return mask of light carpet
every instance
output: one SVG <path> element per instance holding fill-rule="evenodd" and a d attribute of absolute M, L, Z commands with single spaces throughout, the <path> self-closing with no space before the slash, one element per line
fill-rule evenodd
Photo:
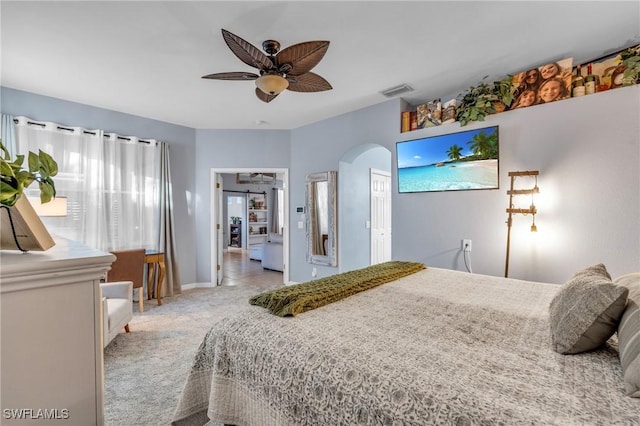
<path fill-rule="evenodd" d="M 119 333 L 104 351 L 105 421 L 106 426 L 137 425 L 169 425 L 196 352 L 205 334 L 214 323 L 247 304 L 250 297 L 264 291 L 279 287 L 283 284 L 245 284 L 236 286 L 222 286 L 187 290 L 179 295 L 164 299 L 160 307 L 153 301 L 145 303 L 145 313 L 135 312 L 130 325 L 131 333 Z"/>

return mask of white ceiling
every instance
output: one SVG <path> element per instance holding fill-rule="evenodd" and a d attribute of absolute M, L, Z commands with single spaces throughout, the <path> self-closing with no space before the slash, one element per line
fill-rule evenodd
<path fill-rule="evenodd" d="M 447 100 L 488 75 L 491 80 L 558 59 L 573 57 L 576 64 L 640 42 L 640 1 L 505 2 L 365 1 L 338 2 L 308 1 L 275 2 L 221 1 L 127 2 L 1 1 L 1 82 L 3 86 L 200 129 L 241 128 L 290 129 L 388 100 L 378 92 L 405 82 L 416 90 L 402 96 L 414 105 L 439 97 Z M 331 44 L 323 60 L 312 70 L 331 82 L 334 90 L 317 93 L 298 93 L 286 91 L 268 105 L 256 99 L 254 82 L 205 80 L 200 77 L 214 72 L 255 71 L 237 59 L 222 40 L 221 27 L 260 47 L 264 39 L 277 39 L 284 47 L 307 40 L 329 40 Z"/>

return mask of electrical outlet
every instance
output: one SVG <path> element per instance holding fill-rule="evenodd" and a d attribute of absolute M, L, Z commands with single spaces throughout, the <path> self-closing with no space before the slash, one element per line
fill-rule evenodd
<path fill-rule="evenodd" d="M 313 267 L 315 268 L 312 268 L 312 272 L 311 273 L 312 277 L 316 277 L 317 275 L 317 268 Z"/>
<path fill-rule="evenodd" d="M 471 252 L 472 250 L 472 240 L 468 239 L 463 239 L 462 242 L 462 250 L 465 251 Z"/>

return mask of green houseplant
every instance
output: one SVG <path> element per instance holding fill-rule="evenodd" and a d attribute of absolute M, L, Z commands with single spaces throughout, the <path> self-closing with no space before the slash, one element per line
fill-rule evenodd
<path fill-rule="evenodd" d="M 504 78 L 500 80 L 493 83 L 493 92 L 497 99 L 496 100 L 498 103 L 496 107 L 497 112 L 502 112 L 507 108 L 511 106 L 515 98 L 516 87 L 513 84 L 513 75 L 509 75 Z"/>
<path fill-rule="evenodd" d="M 498 113 L 503 111 L 512 104 L 515 97 L 515 89 L 512 83 L 514 77 L 510 75 L 498 81 L 491 83 L 484 82 L 488 76 L 485 76 L 479 84 L 471 87 L 459 95 L 460 105 L 458 109 L 457 119 L 462 127 L 472 121 L 484 121 L 487 115 Z"/>
<path fill-rule="evenodd" d="M 623 74 L 623 85 L 631 85 L 640 83 L 640 44 L 626 49 L 620 53 L 623 65 L 626 67 Z"/>
<path fill-rule="evenodd" d="M 494 91 L 493 85 L 481 81 L 478 85 L 470 87 L 459 95 L 460 105 L 458 109 L 457 118 L 461 126 L 465 126 L 468 122 L 475 121 L 484 121 L 485 117 L 496 112 L 495 103 L 498 99 Z M 486 75 L 483 80 L 487 78 Z"/>
<path fill-rule="evenodd" d="M 56 194 L 55 185 L 52 177 L 57 175 L 58 170 L 58 166 L 51 156 L 41 150 L 37 154 L 33 152 L 29 152 L 28 159 L 28 169 L 23 168 L 23 164 L 25 159 L 25 155 L 18 155 L 12 160 L 9 153 L 0 139 L 0 205 L 10 207 L 14 205 L 23 194 L 24 190 L 36 180 L 39 185 L 41 203 L 49 202 Z"/>

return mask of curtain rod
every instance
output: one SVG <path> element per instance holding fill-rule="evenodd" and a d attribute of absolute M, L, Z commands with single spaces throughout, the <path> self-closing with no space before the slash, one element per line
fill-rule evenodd
<path fill-rule="evenodd" d="M 266 195 L 266 191 L 260 192 L 255 192 L 247 190 L 248 191 L 230 190 L 223 189 L 223 192 L 241 193 L 244 194 L 251 194 Z"/>
<path fill-rule="evenodd" d="M 30 121 L 27 121 L 27 125 L 33 125 L 38 126 L 44 128 L 47 124 Z M 61 126 L 56 126 L 57 130 L 61 130 L 73 132 L 75 129 Z M 117 139 L 122 140 L 131 141 L 131 138 L 120 136 L 118 134 Z M 96 132 L 92 132 L 87 130 L 83 130 L 84 134 L 96 135 Z M 140 143 L 151 144 L 151 142 L 146 140 L 139 139 L 138 142 Z M 18 124 L 20 122 L 16 119 L 14 119 L 14 124 Z M 102 137 L 109 137 L 109 135 L 105 133 Z"/>

